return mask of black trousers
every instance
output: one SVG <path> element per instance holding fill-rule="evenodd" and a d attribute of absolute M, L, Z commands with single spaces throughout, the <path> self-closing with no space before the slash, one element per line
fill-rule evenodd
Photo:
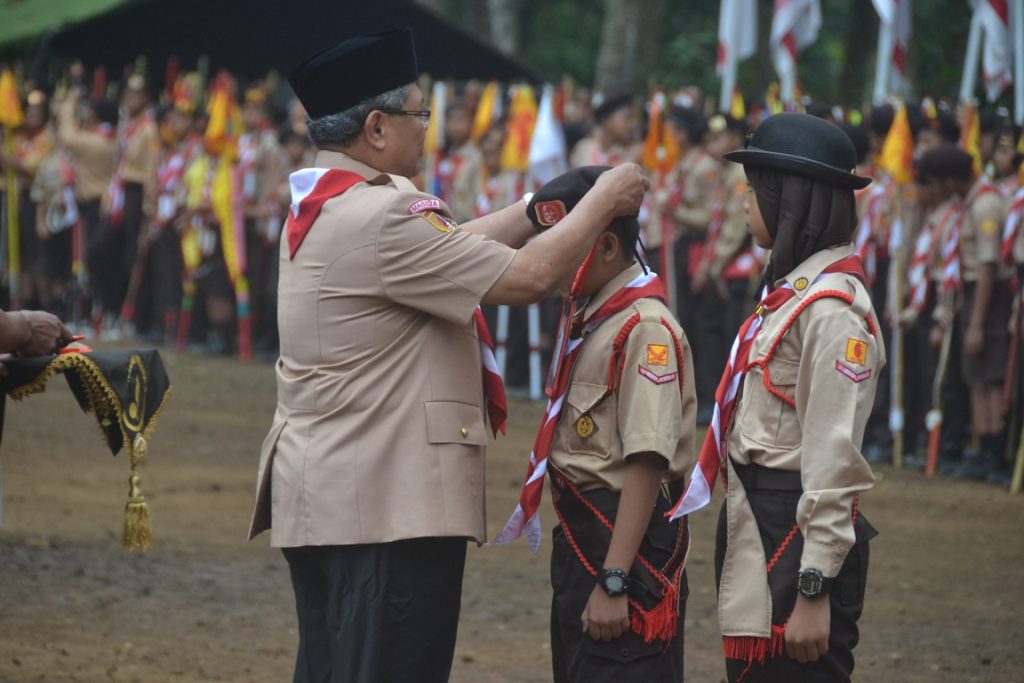
<path fill-rule="evenodd" d="M 111 225 L 109 218 L 104 218 L 96 229 L 87 235 L 87 262 L 91 286 L 103 312 L 108 314 L 119 315 L 124 300 L 131 271 L 136 259 L 138 248 L 138 239 L 144 218 L 143 207 L 143 188 L 141 184 L 128 182 L 124 186 L 124 208 L 120 225 Z"/>
<path fill-rule="evenodd" d="M 377 544 L 285 548 L 295 594 L 299 629 L 299 643 L 293 683 L 445 683 L 449 678 L 457 633 L 467 541 L 463 538 L 424 538 Z"/>
<path fill-rule="evenodd" d="M 726 660 L 728 683 L 848 683 L 854 667 L 853 651 L 859 640 L 858 621 L 862 613 L 869 557 L 869 538 L 876 533 L 864 519 L 857 526 L 857 541 L 850 551 L 835 580 L 830 596 L 830 627 L 828 652 L 815 663 L 802 664 L 783 653 L 768 659 L 762 664 L 730 659 Z M 762 534 L 766 554 L 778 546 L 778 542 L 793 525 L 799 492 L 768 490 L 748 490 L 748 496 Z M 769 577 L 775 609 L 786 599 L 777 588 L 781 585 L 795 586 L 796 574 L 792 560 L 799 564 L 799 555 L 802 549 L 802 537 L 798 534 L 776 567 L 784 575 Z M 715 558 L 716 584 L 719 584 L 727 545 L 727 510 L 723 501 L 718 523 Z"/>

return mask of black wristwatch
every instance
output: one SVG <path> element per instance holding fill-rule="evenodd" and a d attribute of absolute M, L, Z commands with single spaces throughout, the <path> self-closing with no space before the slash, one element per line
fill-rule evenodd
<path fill-rule="evenodd" d="M 830 593 L 834 579 L 823 576 L 821 571 L 817 569 L 810 568 L 801 570 L 798 574 L 796 585 L 798 591 L 807 598 L 813 598 L 823 594 Z"/>
<path fill-rule="evenodd" d="M 626 595 L 629 589 L 630 582 L 627 573 L 621 569 L 609 568 L 602 568 L 598 575 L 598 583 L 609 596 L 614 597 Z"/>

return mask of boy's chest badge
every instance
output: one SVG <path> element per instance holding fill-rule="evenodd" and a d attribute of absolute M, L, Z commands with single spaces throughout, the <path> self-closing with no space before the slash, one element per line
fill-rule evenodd
<path fill-rule="evenodd" d="M 578 436 L 583 440 L 585 440 L 592 436 L 599 429 L 589 413 L 585 413 L 578 418 L 575 424 L 575 428 Z"/>

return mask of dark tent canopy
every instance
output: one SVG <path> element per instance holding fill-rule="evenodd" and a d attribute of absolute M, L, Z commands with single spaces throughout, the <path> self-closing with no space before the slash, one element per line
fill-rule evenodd
<path fill-rule="evenodd" d="M 178 56 L 183 68 L 192 69 L 200 56 L 207 55 L 212 69 L 225 68 L 244 78 L 261 77 L 272 69 L 286 75 L 291 68 L 312 52 L 351 36 L 409 26 L 414 30 L 421 70 L 436 78 L 462 80 L 477 79 L 506 81 L 540 80 L 535 72 L 421 6 L 407 0 L 135 0 L 95 17 L 67 27 L 43 41 L 43 50 L 67 58 L 80 58 L 88 65 L 104 65 L 113 76 L 141 55 L 146 56 L 151 74 L 159 79 L 167 59 Z"/>

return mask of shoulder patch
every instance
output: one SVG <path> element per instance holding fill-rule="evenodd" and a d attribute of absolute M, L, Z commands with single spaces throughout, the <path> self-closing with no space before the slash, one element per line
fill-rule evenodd
<path fill-rule="evenodd" d="M 984 234 L 990 236 L 996 234 L 998 227 L 997 221 L 992 218 L 985 218 L 980 225 L 980 231 Z"/>
<path fill-rule="evenodd" d="M 449 233 L 457 226 L 455 222 L 448 218 L 432 211 L 425 211 L 418 214 L 418 215 L 439 231 L 443 233 Z"/>
<path fill-rule="evenodd" d="M 870 378 L 872 374 L 871 368 L 859 373 L 849 368 L 840 361 L 836 361 L 835 367 L 840 374 L 849 379 L 855 383 L 860 383 Z"/>
<path fill-rule="evenodd" d="M 551 227 L 566 217 L 567 211 L 564 203 L 560 200 L 550 200 L 543 202 L 538 202 L 535 207 L 538 222 L 545 226 Z"/>
<path fill-rule="evenodd" d="M 651 365 L 668 366 L 668 346 L 660 344 L 647 344 L 647 364 Z"/>
<path fill-rule="evenodd" d="M 646 378 L 656 385 L 660 385 L 675 381 L 678 375 L 678 372 L 673 372 L 662 375 L 657 374 L 646 368 L 641 365 L 637 367 L 640 375 Z"/>
<path fill-rule="evenodd" d="M 415 202 L 409 206 L 409 214 L 415 214 L 430 210 L 441 210 L 441 201 L 436 198 L 424 198 Z"/>
<path fill-rule="evenodd" d="M 868 342 L 855 338 L 848 338 L 845 357 L 845 361 L 860 365 L 865 365 Z"/>

